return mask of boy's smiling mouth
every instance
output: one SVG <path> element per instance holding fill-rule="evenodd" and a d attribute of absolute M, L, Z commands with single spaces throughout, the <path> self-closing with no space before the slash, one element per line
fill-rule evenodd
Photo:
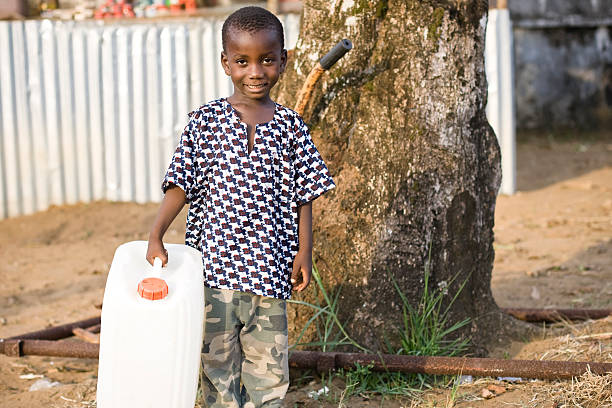
<path fill-rule="evenodd" d="M 266 85 L 265 83 L 262 83 L 258 84 L 245 84 L 246 87 L 252 89 L 260 89 L 265 87 Z"/>

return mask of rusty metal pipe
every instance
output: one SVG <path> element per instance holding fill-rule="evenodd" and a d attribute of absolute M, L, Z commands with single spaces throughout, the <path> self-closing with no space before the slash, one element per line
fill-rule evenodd
<path fill-rule="evenodd" d="M 33 355 L 67 357 L 97 359 L 99 354 L 99 345 L 80 341 L 60 341 L 38 340 L 23 340 L 22 352 L 26 355 Z"/>
<path fill-rule="evenodd" d="M 5 350 L 7 346 L 7 341 L 16 339 L 25 340 L 58 340 L 73 336 L 72 330 L 75 328 L 85 328 L 94 326 L 100 324 L 101 320 L 100 316 L 92 318 L 79 321 L 58 326 L 51 327 L 47 329 L 23 334 L 4 339 L 0 339 L 0 352 L 9 355 Z"/>
<path fill-rule="evenodd" d="M 73 335 L 72 330 L 75 328 L 86 328 L 98 325 L 101 321 L 101 316 L 95 317 L 75 322 L 52 327 L 38 331 L 32 332 L 11 337 L 7 339 L 0 339 L 0 343 L 2 340 L 15 339 L 27 339 L 50 340 L 57 340 L 69 337 Z"/>
<path fill-rule="evenodd" d="M 435 375 L 470 375 L 483 377 L 494 376 L 551 379 L 568 379 L 582 375 L 589 369 L 592 373 L 601 375 L 612 372 L 612 363 L 544 361 L 532 360 L 506 360 L 486 358 L 412 356 L 388 355 L 378 355 L 354 353 L 331 353 L 307 351 L 291 351 L 289 365 L 295 368 L 310 368 L 322 372 L 338 368 L 349 369 L 354 368 L 357 363 L 364 366 L 372 364 L 373 371 L 381 371 L 428 374 Z M 99 345 L 77 341 L 62 341 L 6 339 L 4 353 L 10 356 L 35 355 L 84 358 L 98 358 Z"/>
<path fill-rule="evenodd" d="M 8 356 L 17 357 L 27 355 L 49 356 L 62 357 L 87 358 L 98 359 L 99 351 L 99 345 L 80 341 L 68 341 L 64 340 L 58 341 L 27 339 L 5 339 L 3 352 Z"/>
<path fill-rule="evenodd" d="M 502 308 L 501 310 L 505 313 L 509 314 L 518 319 L 529 322 L 546 322 L 550 323 L 570 320 L 571 321 L 578 320 L 599 319 L 607 317 L 612 315 L 612 309 L 542 309 L 520 308 Z"/>
<path fill-rule="evenodd" d="M 435 375 L 470 375 L 482 377 L 513 377 L 551 379 L 569 379 L 580 376 L 590 368 L 592 373 L 601 375 L 612 372 L 612 363 L 584 362 L 543 361 L 535 360 L 507 360 L 487 358 L 410 356 L 392 355 L 385 354 L 381 355 L 350 353 L 331 353 L 300 351 L 293 351 L 290 356 L 289 363 L 291 367 L 316 369 L 320 372 L 335 368 L 352 369 L 357 363 L 364 366 L 371 364 L 374 371 L 381 371 L 428 374 Z"/>

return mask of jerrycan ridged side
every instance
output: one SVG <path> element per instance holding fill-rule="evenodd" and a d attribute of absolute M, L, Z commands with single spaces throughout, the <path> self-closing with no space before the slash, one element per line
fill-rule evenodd
<path fill-rule="evenodd" d="M 203 271 L 200 252 L 186 245 L 165 244 L 168 254 L 168 262 L 165 268 L 151 266 L 146 260 L 147 241 L 133 241 L 117 247 L 107 279 L 102 308 L 97 393 L 97 408 L 194 408 L 199 374 L 204 310 Z"/>

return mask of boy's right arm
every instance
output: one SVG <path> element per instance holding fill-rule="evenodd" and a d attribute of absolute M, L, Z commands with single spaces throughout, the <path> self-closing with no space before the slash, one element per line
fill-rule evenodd
<path fill-rule="evenodd" d="M 166 231 L 174 219 L 179 213 L 186 202 L 185 192 L 179 187 L 171 185 L 166 191 L 149 235 L 148 246 L 146 257 L 147 261 L 152 264 L 155 257 L 159 257 L 162 261 L 162 265 L 166 265 L 168 258 L 167 252 L 164 247 L 162 239 Z"/>

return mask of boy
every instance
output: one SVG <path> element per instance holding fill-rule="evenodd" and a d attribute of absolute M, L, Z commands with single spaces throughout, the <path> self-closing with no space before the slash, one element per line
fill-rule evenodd
<path fill-rule="evenodd" d="M 190 120 L 182 135 L 162 186 L 165 195 L 150 234 L 147 258 L 151 263 L 158 256 L 166 264 L 167 255 L 162 242 L 163 234 L 186 202 L 190 203 L 186 231 L 186 243 L 202 251 L 205 287 L 205 322 L 202 358 L 204 405 L 211 407 L 281 407 L 289 384 L 286 302 L 293 290 L 302 291 L 309 285 L 312 266 L 312 200 L 335 186 L 329 172 L 312 141 L 305 125 L 299 115 L 271 100 L 269 93 L 286 67 L 287 58 L 281 23 L 274 15 L 259 7 L 245 7 L 228 16 L 222 28 L 223 50 L 220 62 L 235 86 L 233 95 L 209 103 L 190 113 Z"/>

